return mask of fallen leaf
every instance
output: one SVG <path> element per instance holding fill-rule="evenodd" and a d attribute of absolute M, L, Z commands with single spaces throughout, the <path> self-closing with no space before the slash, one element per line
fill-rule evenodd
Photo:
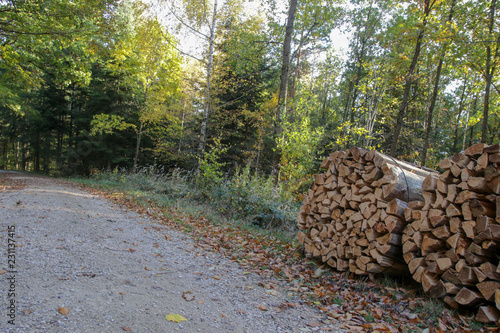
<path fill-rule="evenodd" d="M 129 251 L 131 252 L 135 252 L 135 250 L 130 248 Z"/>
<path fill-rule="evenodd" d="M 122 326 L 123 331 L 131 332 L 133 330 L 131 328 L 126 326 Z"/>
<path fill-rule="evenodd" d="M 195 296 L 192 291 L 186 291 L 188 292 L 184 292 L 182 296 L 186 301 L 193 301 L 195 298 Z"/>
<path fill-rule="evenodd" d="M 59 307 L 59 313 L 61 313 L 61 314 L 66 316 L 67 314 L 68 316 L 69 310 L 70 309 L 63 307 Z"/>
<path fill-rule="evenodd" d="M 221 315 L 223 318 L 227 318 L 227 316 L 225 316 L 222 312 Z"/>
<path fill-rule="evenodd" d="M 382 309 L 378 308 L 374 308 L 376 309 L 373 309 L 374 314 L 375 312 L 375 316 L 378 320 L 379 319 L 383 316 L 383 312 Z"/>
<path fill-rule="evenodd" d="M 170 314 L 165 316 L 166 320 L 179 323 L 183 321 L 187 321 L 187 319 L 182 316 L 178 314 Z"/>
<path fill-rule="evenodd" d="M 28 315 L 34 312 L 34 310 L 30 309 L 24 309 L 23 312 L 24 315 Z"/>
<path fill-rule="evenodd" d="M 220 280 L 221 278 L 222 277 L 216 275 L 212 277 L 214 278 L 212 279 Z"/>
<path fill-rule="evenodd" d="M 323 325 L 318 321 L 314 321 L 306 324 L 310 327 L 319 327 Z"/>
<path fill-rule="evenodd" d="M 124 295 L 127 293 L 125 292 L 119 292 L 119 294 Z"/>
<path fill-rule="evenodd" d="M 149 267 L 148 269 L 147 267 L 148 266 L 145 266 L 145 270 L 150 271 Z"/>
<path fill-rule="evenodd" d="M 6 270 L 1 270 L 0 273 L 0 275 L 3 274 L 7 273 L 6 272 Z"/>
<path fill-rule="evenodd" d="M 260 310 L 265 311 L 269 311 L 269 309 L 264 305 L 266 304 L 260 304 L 257 306 Z"/>
<path fill-rule="evenodd" d="M 277 306 L 282 309 L 287 309 L 289 308 L 296 307 L 296 304 L 287 302 L 284 303 L 280 304 L 282 305 Z"/>
<path fill-rule="evenodd" d="M 278 294 L 279 293 L 275 290 L 266 290 L 266 293 L 273 296 L 277 296 Z"/>
<path fill-rule="evenodd" d="M 321 267 L 319 267 L 315 270 L 314 275 L 314 277 L 317 278 L 321 277 L 323 273 L 323 269 L 322 271 Z"/>

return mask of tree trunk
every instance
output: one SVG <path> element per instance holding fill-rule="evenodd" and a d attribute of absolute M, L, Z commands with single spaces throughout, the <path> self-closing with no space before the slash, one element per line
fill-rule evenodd
<path fill-rule="evenodd" d="M 26 143 L 23 135 L 21 138 L 22 145 L 21 148 L 21 169 L 22 171 L 26 171 Z"/>
<path fill-rule="evenodd" d="M 58 172 L 62 170 L 62 164 L 63 146 L 64 142 L 65 118 L 63 114 L 62 113 L 59 117 L 59 124 L 57 131 L 57 151 L 56 153 L 57 157 L 56 163 Z"/>
<path fill-rule="evenodd" d="M 139 130 L 137 134 L 136 150 L 135 153 L 133 164 L 133 172 L 136 172 L 137 168 L 140 150 L 141 141 L 143 129 L 143 122 L 141 121 L 140 123 Z"/>
<path fill-rule="evenodd" d="M 462 115 L 461 114 L 464 108 L 465 94 L 467 83 L 468 76 L 466 74 L 464 81 L 464 88 L 461 95 L 460 100 L 459 106 L 458 115 Z M 458 133 L 460 116 L 458 117 L 457 116 L 457 121 L 455 131 L 455 137 L 452 152 L 456 152 L 456 151 L 458 144 L 458 137 L 459 137 Z M 464 137 L 463 141 L 465 145 L 465 140 L 466 134 L 469 118 L 469 111 L 467 108 L 467 113 L 465 126 L 466 128 L 463 135 Z M 466 150 L 464 146 L 462 150 Z"/>
<path fill-rule="evenodd" d="M 329 87 L 327 86 L 325 91 L 324 94 L 325 94 L 324 97 L 322 105 L 321 121 L 321 125 L 324 126 L 325 126 L 326 122 L 326 107 L 328 99 Z"/>
<path fill-rule="evenodd" d="M 212 24 L 210 27 L 209 50 L 207 67 L 206 86 L 205 103 L 204 107 L 203 118 L 201 126 L 200 143 L 199 147 L 200 155 L 203 155 L 205 150 L 207 138 L 207 129 L 209 114 L 209 110 L 211 94 L 211 79 L 213 67 L 214 44 L 216 33 L 217 5 L 217 0 L 215 0 L 212 20 Z"/>
<path fill-rule="evenodd" d="M 356 71 L 354 81 L 350 83 L 350 89 L 348 98 L 350 98 L 352 91 L 352 100 L 345 105 L 349 108 L 349 114 L 350 126 L 353 127 L 355 120 L 355 115 L 356 103 L 359 93 L 359 84 L 362 78 L 363 63 L 366 56 L 366 50 L 368 41 L 367 32 L 372 11 L 373 7 L 373 2 L 371 2 L 367 14 L 363 34 L 360 30 L 360 26 L 358 26 L 357 34 L 357 38 L 355 50 L 356 66 Z M 350 103 L 350 107 L 348 106 Z"/>
<path fill-rule="evenodd" d="M 291 45 L 294 23 L 297 4 L 297 0 L 290 0 L 285 36 L 282 55 L 282 65 L 280 79 L 280 86 L 278 104 L 274 126 L 274 136 L 275 144 L 277 143 L 282 132 L 282 122 L 281 117 L 286 108 L 286 100 L 288 79 L 289 73 L 290 61 Z M 280 158 L 280 154 L 277 148 L 276 148 L 274 153 L 273 166 L 276 169 L 279 163 Z"/>
<path fill-rule="evenodd" d="M 293 101 L 295 94 L 296 88 L 298 81 L 301 54 L 302 44 L 302 39 L 301 37 L 301 42 L 298 48 L 296 57 L 297 57 L 296 65 L 292 81 L 292 83 L 289 96 L 290 101 Z M 295 111 L 292 103 L 291 107 L 287 108 L 286 112 L 287 112 L 289 122 L 293 123 L 294 119 L 294 115 Z"/>
<path fill-rule="evenodd" d="M 486 61 L 485 76 L 486 83 L 484 99 L 483 108 L 483 119 L 481 137 L 481 142 L 486 143 L 487 139 L 487 132 L 489 108 L 489 104 L 490 92 L 495 70 L 496 66 L 495 64 L 499 54 L 500 40 L 500 35 L 499 33 L 496 43 L 497 45 L 495 54 L 492 57 L 492 49 L 490 43 L 486 43 Z M 490 8 L 489 23 L 489 36 L 492 37 L 492 35 L 495 19 L 496 4 L 496 0 L 491 0 Z"/>
<path fill-rule="evenodd" d="M 462 150 L 465 150 L 466 146 L 467 133 L 470 115 L 470 111 L 471 109 L 473 113 L 476 111 L 478 96 L 476 95 L 472 104 L 472 108 L 467 108 L 466 121 L 466 125 L 464 130 L 464 134 L 463 145 Z M 473 127 L 470 127 L 470 134 L 468 147 L 472 145 L 473 130 Z"/>
<path fill-rule="evenodd" d="M 399 110 L 397 117 L 396 124 L 390 150 L 390 155 L 395 156 L 396 154 L 399 137 L 403 125 L 403 121 L 405 114 L 409 101 L 410 92 L 411 86 L 413 82 L 413 77 L 417 64 L 420 53 L 424 35 L 428 17 L 430 13 L 434 1 L 431 5 L 431 0 L 424 0 L 424 15 L 421 29 L 417 38 L 414 52 L 412 60 L 406 76 L 405 81 L 403 97 Z"/>
<path fill-rule="evenodd" d="M 34 147 L 34 170 L 35 172 L 39 172 L 40 170 L 40 148 L 41 150 L 40 143 L 41 138 L 40 136 L 40 132 L 38 131 L 36 135 Z"/>
<path fill-rule="evenodd" d="M 438 64 L 433 90 L 431 101 L 428 111 L 427 120 L 427 126 L 425 134 L 421 165 L 425 167 L 427 156 L 427 152 L 429 144 L 429 139 L 432 126 L 433 113 L 435 106 L 439 89 L 439 85 L 442 68 L 446 54 L 449 43 L 446 43 L 443 47 L 442 53 Z M 449 23 L 451 23 L 456 2 L 456 0 L 452 0 L 450 11 L 447 21 Z"/>

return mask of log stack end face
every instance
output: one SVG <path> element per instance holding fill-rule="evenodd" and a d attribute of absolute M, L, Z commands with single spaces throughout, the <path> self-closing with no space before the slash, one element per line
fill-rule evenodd
<path fill-rule="evenodd" d="M 402 235 L 407 223 L 405 216 L 409 196 L 424 201 L 421 192 L 422 182 L 429 173 L 375 151 L 354 147 L 348 150 L 335 152 L 325 159 L 321 165 L 326 173 L 316 176 L 314 185 L 308 193 L 297 219 L 300 232 L 299 239 L 303 245 L 308 256 L 320 258 L 338 270 L 350 271 L 362 275 L 380 273 L 401 275 L 409 272 L 402 255 Z"/>
<path fill-rule="evenodd" d="M 432 174 L 423 181 L 423 196 L 425 200 L 425 206 L 411 214 L 417 218 L 407 227 L 403 241 L 403 255 L 408 264 L 412 267 L 414 279 L 422 283 L 423 288 L 429 295 L 442 298 L 451 306 L 455 304 L 477 310 L 477 320 L 482 321 L 499 321 L 500 313 L 496 309 L 493 295 L 500 285 L 498 252 L 500 245 L 500 200 L 496 178 L 500 175 L 498 162 L 494 162 L 499 152 L 499 145 L 491 146 L 477 143 L 464 151 L 440 162 L 439 167 L 444 171 L 439 174 Z M 416 265 L 421 269 L 417 272 Z"/>
<path fill-rule="evenodd" d="M 411 274 L 430 296 L 441 298 L 452 307 L 467 307 L 477 309 L 477 320 L 485 322 L 500 320 L 500 269 L 499 264 L 500 238 L 500 154 L 498 145 L 490 146 L 479 144 L 470 147 L 464 151 L 440 162 L 441 173 L 426 171 L 378 152 L 356 148 L 335 152 L 326 158 L 321 165 L 325 172 L 317 176 L 314 184 L 305 196 L 297 220 L 299 231 L 298 237 L 308 256 L 318 258 L 340 271 L 348 271 L 361 275 L 380 273 L 389 274 Z"/>

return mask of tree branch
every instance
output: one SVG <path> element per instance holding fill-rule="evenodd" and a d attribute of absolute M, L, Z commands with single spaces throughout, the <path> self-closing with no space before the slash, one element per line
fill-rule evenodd
<path fill-rule="evenodd" d="M 208 40 L 209 38 L 210 37 L 206 35 L 199 31 L 195 29 L 191 26 L 184 22 L 174 11 L 167 3 L 166 6 L 168 9 L 172 14 L 180 23 L 193 32 L 198 35 Z"/>

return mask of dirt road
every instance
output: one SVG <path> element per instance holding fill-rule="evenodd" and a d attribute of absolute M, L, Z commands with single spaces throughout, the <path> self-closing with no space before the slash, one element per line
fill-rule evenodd
<path fill-rule="evenodd" d="M 320 313 L 288 295 L 286 289 L 278 287 L 271 293 L 260 285 L 261 281 L 259 276 L 246 272 L 235 263 L 211 252 L 195 253 L 191 239 L 136 213 L 125 211 L 106 200 L 86 192 L 73 184 L 53 179 L 1 172 L 0 184 L 0 332 L 261 332 L 314 332 L 320 329 L 309 325 Z M 188 320 L 178 323 L 165 319 L 168 314 L 178 314 Z M 335 327 L 322 323 L 322 331 L 341 332 Z"/>

